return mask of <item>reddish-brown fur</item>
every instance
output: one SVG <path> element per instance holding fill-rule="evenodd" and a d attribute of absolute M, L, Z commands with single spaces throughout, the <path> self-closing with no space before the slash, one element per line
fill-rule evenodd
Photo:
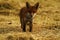
<path fill-rule="evenodd" d="M 27 22 L 29 22 L 30 32 L 32 31 L 32 18 L 34 13 L 36 13 L 39 5 L 38 1 L 34 6 L 31 6 L 27 1 L 26 3 L 26 7 L 21 8 L 20 13 L 20 18 L 21 26 L 24 32 L 27 30 L 25 29 L 26 27 Z M 27 18 L 27 16 L 28 16 L 28 17 Z"/>

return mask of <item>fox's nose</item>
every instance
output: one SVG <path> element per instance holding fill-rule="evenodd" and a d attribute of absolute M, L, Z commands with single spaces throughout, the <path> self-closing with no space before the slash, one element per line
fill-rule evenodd
<path fill-rule="evenodd" d="M 27 19 L 31 19 L 32 15 L 29 13 L 27 13 L 26 17 Z"/>

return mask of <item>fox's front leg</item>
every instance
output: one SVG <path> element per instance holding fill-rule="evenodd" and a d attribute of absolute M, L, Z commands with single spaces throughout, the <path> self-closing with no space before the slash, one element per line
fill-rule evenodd
<path fill-rule="evenodd" d="M 29 23 L 29 26 L 30 30 L 28 31 L 32 32 L 32 26 L 33 28 L 32 20 L 32 18 Z"/>
<path fill-rule="evenodd" d="M 22 26 L 23 32 L 26 32 L 26 23 L 23 23 Z"/>

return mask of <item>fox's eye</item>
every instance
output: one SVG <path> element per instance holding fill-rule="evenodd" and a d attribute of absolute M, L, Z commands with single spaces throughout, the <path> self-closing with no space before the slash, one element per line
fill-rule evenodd
<path fill-rule="evenodd" d="M 35 13 L 36 11 L 37 10 L 32 11 Z"/>

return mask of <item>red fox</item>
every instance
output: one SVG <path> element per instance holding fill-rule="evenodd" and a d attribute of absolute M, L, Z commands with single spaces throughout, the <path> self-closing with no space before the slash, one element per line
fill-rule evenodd
<path fill-rule="evenodd" d="M 29 28 L 30 28 L 29 32 L 33 31 L 32 30 L 32 21 L 33 19 L 32 18 L 34 14 L 35 12 L 36 14 L 39 4 L 39 2 L 38 2 L 33 6 L 31 6 L 27 1 L 26 3 L 26 7 L 21 8 L 19 15 L 20 17 L 21 27 L 23 30 L 23 32 L 26 32 L 26 27 L 27 23 L 29 24 Z M 28 23 L 28 22 L 29 22 L 30 23 Z"/>

